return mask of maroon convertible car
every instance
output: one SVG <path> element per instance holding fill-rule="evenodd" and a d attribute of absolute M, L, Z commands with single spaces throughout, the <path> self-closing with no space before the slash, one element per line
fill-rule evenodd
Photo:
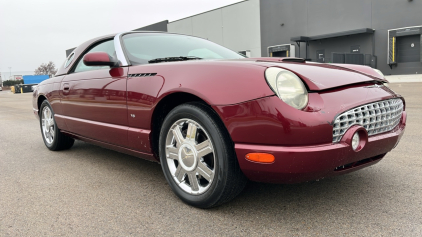
<path fill-rule="evenodd" d="M 340 64 L 324 64 L 307 62 L 299 58 L 247 58 L 216 44 L 201 38 L 176 34 L 152 32 L 128 32 L 95 38 L 82 44 L 71 53 L 54 77 L 39 84 L 33 95 L 33 110 L 40 123 L 42 137 L 47 148 L 54 151 L 72 148 L 74 138 L 156 162 L 160 162 L 164 175 L 175 194 L 185 202 L 196 207 L 207 208 L 219 205 L 232 199 L 242 191 L 248 179 L 261 182 L 288 183 L 303 182 L 346 173 L 377 163 L 397 145 L 404 131 L 406 122 L 405 100 L 383 84 L 387 82 L 381 72 L 365 66 Z"/>

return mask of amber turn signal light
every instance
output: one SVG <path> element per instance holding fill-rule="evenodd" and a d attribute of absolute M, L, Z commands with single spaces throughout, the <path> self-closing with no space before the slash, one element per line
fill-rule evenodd
<path fill-rule="evenodd" d="M 270 163 L 274 162 L 275 158 L 272 154 L 262 153 L 250 153 L 245 156 L 247 160 L 248 160 L 261 163 Z"/>

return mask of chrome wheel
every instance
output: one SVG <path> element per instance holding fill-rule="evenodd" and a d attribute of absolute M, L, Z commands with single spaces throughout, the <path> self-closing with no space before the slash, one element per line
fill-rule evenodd
<path fill-rule="evenodd" d="M 42 133 L 47 144 L 48 143 L 49 145 L 53 143 L 55 134 L 55 125 L 52 111 L 51 110 L 48 106 L 45 106 L 42 111 L 41 115 L 42 125 Z"/>
<path fill-rule="evenodd" d="M 213 181 L 215 173 L 216 158 L 212 142 L 208 134 L 203 127 L 193 120 L 189 119 L 182 119 L 175 122 L 170 128 L 166 136 L 165 149 L 167 163 L 170 173 L 177 184 L 181 189 L 190 194 L 198 195 L 204 193 L 211 185 Z"/>

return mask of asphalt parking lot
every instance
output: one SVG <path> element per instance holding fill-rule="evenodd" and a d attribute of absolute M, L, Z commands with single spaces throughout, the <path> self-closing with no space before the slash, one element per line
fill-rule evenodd
<path fill-rule="evenodd" d="M 44 146 L 39 129 L 39 123 L 32 114 L 31 104 L 32 94 L 12 94 L 8 91 L 0 92 L 0 236 L 154 236 L 161 235 L 180 236 L 184 235 L 193 236 L 338 236 L 422 236 L 422 122 L 422 83 L 396 83 L 389 86 L 405 97 L 408 116 L 406 131 L 399 145 L 378 164 L 347 175 L 295 185 L 283 185 L 250 183 L 240 196 L 228 204 L 209 210 L 202 210 L 185 205 L 173 194 L 162 173 L 160 165 L 78 141 L 70 151 L 51 152 Z"/>

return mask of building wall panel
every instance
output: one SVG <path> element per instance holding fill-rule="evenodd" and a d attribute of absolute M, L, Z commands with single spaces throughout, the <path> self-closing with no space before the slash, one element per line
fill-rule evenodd
<path fill-rule="evenodd" d="M 248 1 L 242 2 L 193 16 L 169 23 L 168 26 L 168 32 L 192 35 L 205 38 L 235 51 L 250 50 L 252 57 L 261 57 L 261 46 L 260 15 L 260 0 L 250 0 Z"/>
<path fill-rule="evenodd" d="M 338 32 L 363 28 L 370 28 L 371 24 L 371 1 L 365 0 L 313 0 L 308 2 L 307 25 L 308 23 L 307 34 L 311 36 L 314 35 L 320 35 L 329 33 Z"/>
<path fill-rule="evenodd" d="M 223 39 L 223 30 L 222 9 L 219 10 L 211 11 L 207 13 L 198 15 L 192 17 L 192 35 L 199 36 L 205 38 L 218 44 L 222 45 L 224 44 Z"/>
<path fill-rule="evenodd" d="M 168 32 L 175 33 L 190 35 L 193 35 L 193 30 L 192 17 L 173 22 L 170 22 L 168 25 Z"/>
<path fill-rule="evenodd" d="M 422 72 L 422 62 L 405 62 L 399 63 L 391 69 L 387 63 L 388 39 L 388 30 L 391 29 L 422 25 L 422 1 L 374 0 L 260 0 L 261 22 L 261 47 L 263 56 L 267 56 L 266 48 L 273 45 L 291 43 L 290 38 L 298 36 L 312 36 L 358 29 L 363 28 L 370 28 L 375 30 L 373 36 L 369 35 L 341 37 L 316 41 L 311 41 L 308 56 L 315 60 L 315 50 L 326 48 L 326 57 L 332 57 L 330 51 L 336 51 L 354 45 L 360 45 L 364 54 L 374 54 L 377 58 L 377 68 L 387 75 L 394 74 L 413 74 Z M 305 57 L 305 44 L 301 43 L 300 57 Z M 298 47 L 295 55 L 300 56 Z"/>
<path fill-rule="evenodd" d="M 262 56 L 268 56 L 267 49 L 270 46 L 293 43 L 290 40 L 291 37 L 301 35 L 307 35 L 307 14 L 308 6 L 307 4 L 308 0 L 297 0 L 293 1 L 289 0 L 264 0 L 260 2 L 260 14 L 261 18 L 260 22 L 261 28 L 261 37 L 262 47 L 261 45 Z M 304 44 L 300 51 L 300 57 L 305 57 L 305 49 Z M 297 46 L 295 54 L 299 58 L 299 50 Z"/>
<path fill-rule="evenodd" d="M 236 51 L 247 50 L 251 50 L 251 57 L 261 57 L 261 42 L 260 19 L 260 10 L 259 0 L 251 0 L 238 4 L 231 5 L 230 7 L 222 8 L 223 28 L 223 36 L 224 46 L 225 46 Z"/>

